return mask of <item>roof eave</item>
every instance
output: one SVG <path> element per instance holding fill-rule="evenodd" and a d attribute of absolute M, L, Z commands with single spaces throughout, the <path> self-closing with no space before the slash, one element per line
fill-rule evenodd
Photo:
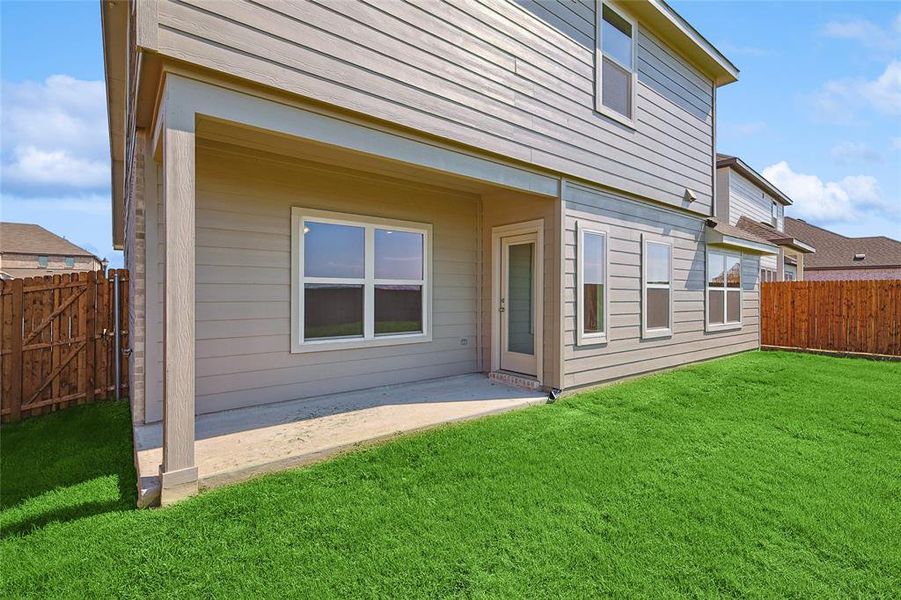
<path fill-rule="evenodd" d="M 738 81 L 739 69 L 670 6 L 663 0 L 646 0 L 642 2 L 631 2 L 628 7 L 640 17 L 642 22 L 647 24 L 664 36 L 673 46 L 710 76 L 717 87 Z"/>
<path fill-rule="evenodd" d="M 784 205 L 792 205 L 793 201 L 785 193 L 780 190 L 755 170 L 748 165 L 738 157 L 729 157 L 717 160 L 717 168 L 723 168 L 730 167 L 752 180 L 761 187 L 773 196 Z"/>
<path fill-rule="evenodd" d="M 129 3 L 101 0 L 101 19 L 104 63 L 104 75 L 107 101 L 111 167 L 112 240 L 114 249 L 121 250 L 124 246 L 124 166 L 125 144 L 125 111 L 127 76 L 127 40 Z"/>
<path fill-rule="evenodd" d="M 711 218 L 706 221 L 705 240 L 708 245 L 725 247 L 758 254 L 765 254 L 778 255 L 780 251 L 778 247 L 750 234 L 746 234 L 752 237 L 745 237 L 722 231 L 723 226 Z M 729 227 L 729 231 L 737 231 L 735 228 Z"/>
<path fill-rule="evenodd" d="M 781 239 L 773 240 L 777 245 L 789 247 L 799 252 L 807 254 L 816 252 L 815 248 L 812 246 L 794 238 L 779 238 Z"/>

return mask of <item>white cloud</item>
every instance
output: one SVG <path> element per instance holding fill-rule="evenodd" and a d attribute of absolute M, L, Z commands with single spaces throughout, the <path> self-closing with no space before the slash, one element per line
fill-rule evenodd
<path fill-rule="evenodd" d="M 859 78 L 828 81 L 813 98 L 814 106 L 821 117 L 831 120 L 847 122 L 856 114 L 866 111 L 874 111 L 887 116 L 901 116 L 901 61 L 893 59 L 876 79 L 870 80 Z"/>
<path fill-rule="evenodd" d="M 843 142 L 833 147 L 830 152 L 834 161 L 839 164 L 866 163 L 877 163 L 882 161 L 882 155 L 877 151 L 865 143 L 853 142 Z"/>
<path fill-rule="evenodd" d="M 865 175 L 848 176 L 837 182 L 825 182 L 815 175 L 794 172 L 787 162 L 782 161 L 764 169 L 762 174 L 777 187 L 786 193 L 794 202 L 792 209 L 794 216 L 818 221 L 835 222 L 850 221 L 867 212 L 881 212 L 887 210 L 888 206 L 882 198 L 878 182 L 874 177 Z"/>
<path fill-rule="evenodd" d="M 31 145 L 14 149 L 14 160 L 4 165 L 3 175 L 6 182 L 19 183 L 26 185 L 53 185 L 63 187 L 95 189 L 103 187 L 109 183 L 110 172 L 108 162 L 103 160 L 94 160 L 75 157 L 66 150 L 45 151 Z"/>
<path fill-rule="evenodd" d="M 870 49 L 882 50 L 891 52 L 901 47 L 901 39 L 898 34 L 901 33 L 901 13 L 899 13 L 888 27 L 884 27 L 862 18 L 852 18 L 828 22 L 821 30 L 821 34 L 827 37 L 855 41 Z"/>
<path fill-rule="evenodd" d="M 51 191 L 63 194 L 74 189 L 106 189 L 109 185 L 109 163 L 108 136 L 104 85 L 102 81 L 83 81 L 64 75 L 53 75 L 42 82 L 2 83 L 2 121 L 0 127 L 2 134 L 2 169 L 4 189 L 7 193 L 30 193 L 39 194 Z"/>

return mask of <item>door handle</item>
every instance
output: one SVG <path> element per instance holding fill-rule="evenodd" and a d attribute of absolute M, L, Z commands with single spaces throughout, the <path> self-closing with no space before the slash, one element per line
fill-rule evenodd
<path fill-rule="evenodd" d="M 499 312 L 505 312 L 505 298 L 501 298 L 500 301 Z"/>

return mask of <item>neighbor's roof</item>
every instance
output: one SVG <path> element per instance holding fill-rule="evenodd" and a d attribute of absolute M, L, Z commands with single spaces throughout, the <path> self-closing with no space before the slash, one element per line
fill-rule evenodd
<path fill-rule="evenodd" d="M 764 239 L 774 244 L 781 246 L 787 246 L 803 253 L 810 253 L 815 252 L 815 247 L 805 241 L 792 237 L 783 232 L 778 231 L 770 224 L 755 221 L 745 216 L 741 216 L 735 226 L 739 228 Z"/>
<path fill-rule="evenodd" d="M 800 237 L 816 247 L 816 253 L 805 257 L 804 262 L 805 269 L 846 268 L 901 267 L 901 242 L 884 236 L 877 236 L 850 238 L 808 223 L 803 220 L 785 217 L 785 229 L 787 234 Z M 864 258 L 857 260 L 853 259 L 856 254 L 863 254 Z"/>
<path fill-rule="evenodd" d="M 35 224 L 0 222 L 0 252 L 7 253 L 16 253 L 42 255 L 91 256 L 96 258 L 94 254 L 43 228 Z"/>
<path fill-rule="evenodd" d="M 717 168 L 723 168 L 730 167 L 749 179 L 759 187 L 775 198 L 781 203 L 785 205 L 790 205 L 794 202 L 790 198 L 764 177 L 739 158 L 734 156 L 717 153 Z"/>

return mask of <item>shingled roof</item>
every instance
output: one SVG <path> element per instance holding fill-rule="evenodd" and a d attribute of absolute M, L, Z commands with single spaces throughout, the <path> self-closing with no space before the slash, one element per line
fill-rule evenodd
<path fill-rule="evenodd" d="M 94 254 L 76 245 L 36 224 L 0 222 L 0 252 L 16 254 L 53 255 L 78 256 L 95 256 Z"/>
<path fill-rule="evenodd" d="M 810 253 L 815 251 L 815 246 L 807 241 L 802 239 L 798 239 L 784 232 L 777 231 L 772 225 L 756 221 L 745 216 L 741 216 L 737 222 L 736 227 L 762 238 L 776 245 L 790 247 L 803 253 Z"/>
<path fill-rule="evenodd" d="M 828 268 L 856 268 L 901 267 L 901 242 L 884 236 L 877 236 L 850 238 L 808 223 L 802 220 L 786 217 L 784 226 L 786 234 L 804 239 L 816 248 L 816 253 L 804 258 L 805 269 Z M 864 255 L 856 260 L 855 255 Z"/>

